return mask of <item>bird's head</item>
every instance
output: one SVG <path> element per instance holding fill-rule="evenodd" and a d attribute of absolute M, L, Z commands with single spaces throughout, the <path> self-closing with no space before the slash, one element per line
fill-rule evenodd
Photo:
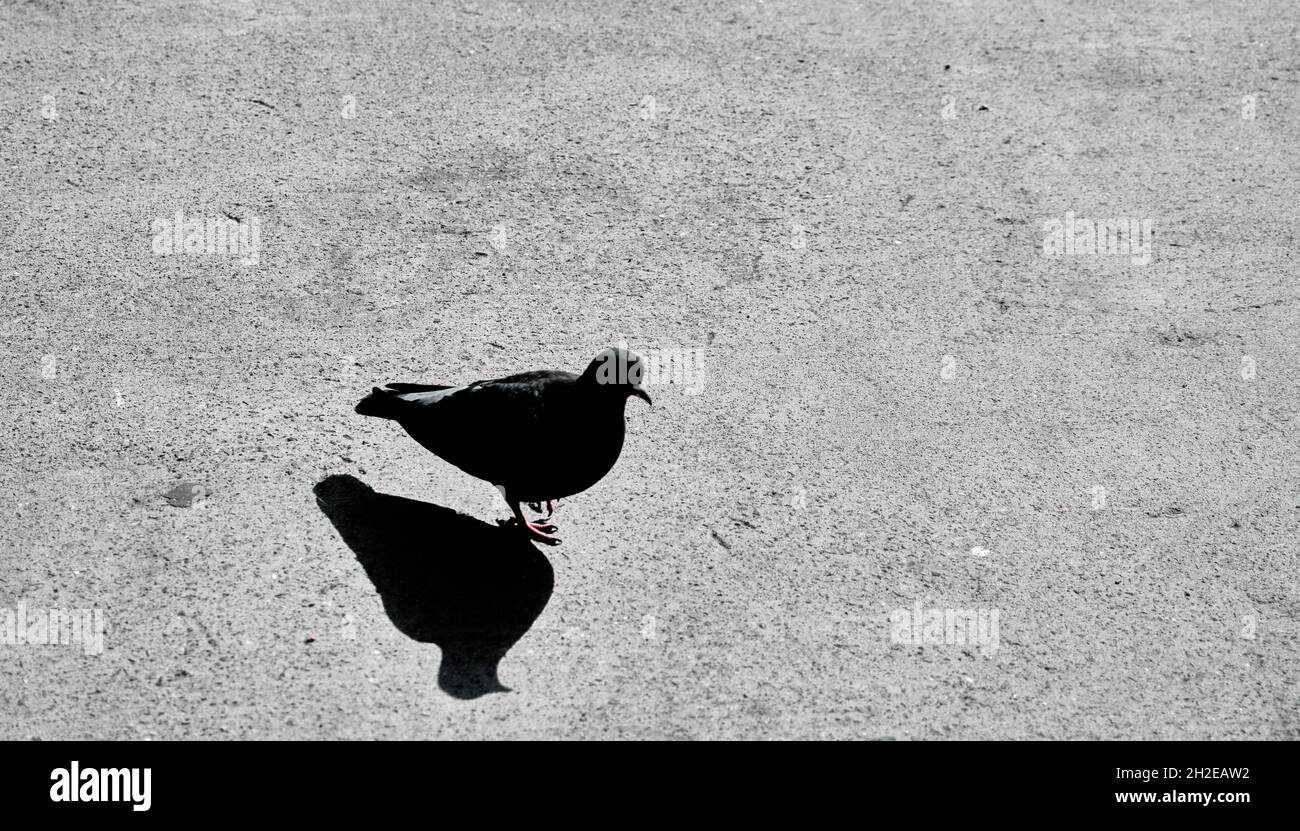
<path fill-rule="evenodd" d="M 652 405 L 650 397 L 646 392 L 643 385 L 645 362 L 640 356 L 624 347 L 620 346 L 607 348 L 598 353 L 581 376 L 582 382 L 594 385 L 611 395 L 621 396 L 620 401 L 634 395 Z"/>

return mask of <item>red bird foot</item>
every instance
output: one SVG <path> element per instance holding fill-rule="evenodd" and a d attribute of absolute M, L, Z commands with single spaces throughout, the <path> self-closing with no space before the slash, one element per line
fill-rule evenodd
<path fill-rule="evenodd" d="M 562 540 L 552 535 L 557 530 L 556 526 L 539 522 L 534 522 L 524 521 L 521 526 L 530 539 L 552 546 L 560 544 Z"/>

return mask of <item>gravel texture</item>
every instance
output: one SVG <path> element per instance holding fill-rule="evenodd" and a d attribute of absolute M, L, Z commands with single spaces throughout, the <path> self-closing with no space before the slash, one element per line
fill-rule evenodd
<path fill-rule="evenodd" d="M 0 643 L 0 738 L 1300 738 L 1296 270 L 1297 15 L 1291 2 L 535 2 L 45 2 L 0 5 L 0 257 L 5 435 L 0 440 L 0 608 L 102 609 L 104 650 Z M 495 525 L 509 513 L 494 490 L 424 452 L 395 425 L 353 415 L 354 402 L 379 381 L 461 382 L 535 368 L 579 369 L 620 337 L 640 351 L 699 355 L 693 384 L 651 386 L 653 409 L 632 400 L 624 456 L 607 479 L 559 508 L 561 547 L 540 551 Z M 1152 256 L 1044 256 L 1045 223 L 1067 216 L 1150 221 Z M 918 609 L 997 611 L 997 639 L 977 645 L 899 643 L 890 616 Z M 256 254 L 159 252 L 177 215 L 258 222 Z M 500 437 L 546 464 L 563 464 L 567 448 L 527 435 Z"/>

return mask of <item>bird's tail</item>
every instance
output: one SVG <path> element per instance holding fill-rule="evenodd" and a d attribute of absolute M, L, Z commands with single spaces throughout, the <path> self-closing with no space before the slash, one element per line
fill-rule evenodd
<path fill-rule="evenodd" d="M 359 402 L 354 411 L 362 415 L 388 419 L 398 419 L 404 411 L 405 402 L 392 391 L 374 387 L 371 393 Z"/>

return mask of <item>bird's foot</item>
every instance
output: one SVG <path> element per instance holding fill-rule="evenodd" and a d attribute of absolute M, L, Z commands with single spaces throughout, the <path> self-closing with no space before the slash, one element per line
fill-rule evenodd
<path fill-rule="evenodd" d="M 514 521 L 525 533 L 531 539 L 552 546 L 560 544 L 560 539 L 552 535 L 556 528 L 548 522 L 553 512 L 553 500 L 547 502 L 549 514 L 537 521 L 530 521 L 523 513 L 519 503 L 507 497 L 507 502 L 511 505 Z M 530 508 L 539 513 L 541 505 L 537 503 L 528 503 Z M 503 496 L 507 495 L 503 489 Z"/>
<path fill-rule="evenodd" d="M 522 527 L 530 538 L 539 542 L 552 546 L 560 544 L 561 540 L 557 537 L 553 536 L 553 532 L 557 530 L 556 526 L 539 522 L 525 522 Z"/>

